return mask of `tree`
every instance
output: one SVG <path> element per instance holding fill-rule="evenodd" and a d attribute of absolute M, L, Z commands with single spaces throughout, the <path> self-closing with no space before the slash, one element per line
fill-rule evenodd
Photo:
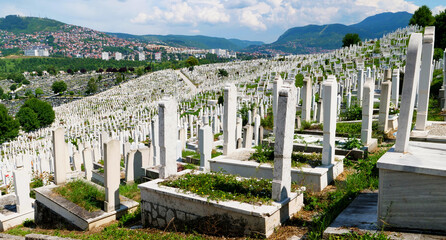
<path fill-rule="evenodd" d="M 34 97 L 34 96 L 31 89 L 27 89 L 25 92 L 25 96 L 29 98 Z"/>
<path fill-rule="evenodd" d="M 344 37 L 342 41 L 343 43 L 342 47 L 348 47 L 348 46 L 357 44 L 361 42 L 361 39 L 360 39 L 358 34 L 356 33 L 347 33 Z"/>
<path fill-rule="evenodd" d="M 40 127 L 45 127 L 49 125 L 54 122 L 55 116 L 54 110 L 53 110 L 51 105 L 48 103 L 35 98 L 33 98 L 28 100 L 23 104 L 21 108 L 27 107 L 34 111 L 37 115 L 37 120 L 38 118 Z"/>
<path fill-rule="evenodd" d="M 44 93 L 42 89 L 40 88 L 36 88 L 35 91 L 35 97 L 38 97 L 39 95 L 43 95 Z"/>
<path fill-rule="evenodd" d="M 15 83 L 11 85 L 10 88 L 11 91 L 15 91 L 17 88 L 17 83 L 16 85 Z"/>
<path fill-rule="evenodd" d="M 54 93 L 56 94 L 61 93 L 67 90 L 67 86 L 65 82 L 63 81 L 55 81 L 52 85 L 51 87 Z"/>
<path fill-rule="evenodd" d="M 295 79 L 295 86 L 297 87 L 301 87 L 303 86 L 303 82 L 304 78 L 303 74 L 299 73 L 300 74 L 296 74 Z"/>
<path fill-rule="evenodd" d="M 56 69 L 55 66 L 50 66 L 47 68 L 47 72 L 52 75 L 56 75 L 57 71 L 56 73 Z"/>
<path fill-rule="evenodd" d="M 199 64 L 199 62 L 194 56 L 190 56 L 186 61 L 186 63 L 185 61 L 187 67 L 190 67 L 195 66 Z"/>
<path fill-rule="evenodd" d="M 4 91 L 2 87 L 0 87 L 0 95 L 1 97 L 4 93 Z"/>
<path fill-rule="evenodd" d="M 95 82 L 94 78 L 92 78 L 88 81 L 87 86 L 86 93 L 89 94 L 95 93 L 97 91 L 98 87 L 96 81 Z"/>
<path fill-rule="evenodd" d="M 41 126 L 40 125 L 37 114 L 30 108 L 28 107 L 21 107 L 19 111 L 17 112 L 16 117 L 18 120 L 24 131 L 29 132 L 37 129 Z"/>
<path fill-rule="evenodd" d="M 139 66 L 136 70 L 136 75 L 139 76 L 143 75 L 144 73 L 144 69 L 140 67 Z"/>
<path fill-rule="evenodd" d="M 224 69 L 218 69 L 218 76 L 221 77 L 227 77 L 228 76 L 228 72 Z"/>
<path fill-rule="evenodd" d="M 115 80 L 116 84 L 120 84 L 121 82 L 125 81 L 125 75 L 121 73 L 118 73 Z"/>
<path fill-rule="evenodd" d="M 435 22 L 435 18 L 434 18 L 430 9 L 425 4 L 415 11 L 412 17 L 409 22 L 409 25 L 417 25 L 423 27 L 429 26 L 433 26 Z"/>
<path fill-rule="evenodd" d="M 18 121 L 8 114 L 8 110 L 7 109 L 4 105 L 0 104 L 0 144 L 10 140 L 13 139 L 18 136 L 19 130 L 20 125 Z"/>
<path fill-rule="evenodd" d="M 445 49 L 446 47 L 446 10 L 444 10 L 435 16 L 435 46 L 436 48 Z"/>

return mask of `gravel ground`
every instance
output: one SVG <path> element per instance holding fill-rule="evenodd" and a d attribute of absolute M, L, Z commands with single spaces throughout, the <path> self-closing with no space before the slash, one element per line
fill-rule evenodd
<path fill-rule="evenodd" d="M 444 124 L 434 124 L 428 127 L 427 126 L 427 130 L 429 130 L 429 135 L 442 136 L 446 136 L 446 123 Z"/>

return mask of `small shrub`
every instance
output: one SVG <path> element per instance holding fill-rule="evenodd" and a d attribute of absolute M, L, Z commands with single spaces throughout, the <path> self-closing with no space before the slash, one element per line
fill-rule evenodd
<path fill-rule="evenodd" d="M 260 125 L 265 129 L 272 130 L 274 126 L 274 118 L 272 110 L 272 108 L 269 108 L 267 112 L 266 118 L 265 116 L 261 121 Z"/>
<path fill-rule="evenodd" d="M 255 152 L 251 155 L 250 159 L 252 160 L 256 160 L 257 162 L 262 163 L 271 162 L 271 160 L 274 160 L 274 149 L 271 147 L 267 145 L 262 144 L 254 147 L 255 148 Z"/>
<path fill-rule="evenodd" d="M 35 228 L 36 226 L 36 225 L 33 219 L 27 219 L 23 222 L 23 226 L 26 227 L 31 228 Z"/>
<path fill-rule="evenodd" d="M 310 128 L 312 123 L 310 122 L 312 121 L 308 121 L 304 120 L 301 122 L 301 129 L 305 130 Z"/>
<path fill-rule="evenodd" d="M 340 113 L 340 117 L 344 120 L 350 121 L 355 120 L 361 120 L 362 118 L 362 107 L 359 107 L 361 106 L 355 104 L 346 109 L 346 111 Z"/>
<path fill-rule="evenodd" d="M 131 226 L 129 225 L 137 223 L 141 221 L 141 209 L 139 205 L 137 209 L 137 210 L 131 213 L 127 213 L 120 218 L 119 221 L 119 226 L 122 227 Z"/>
<path fill-rule="evenodd" d="M 349 150 L 355 149 L 359 149 L 363 147 L 363 145 L 360 140 L 350 135 L 347 140 L 345 144 L 341 147 L 344 149 Z"/>

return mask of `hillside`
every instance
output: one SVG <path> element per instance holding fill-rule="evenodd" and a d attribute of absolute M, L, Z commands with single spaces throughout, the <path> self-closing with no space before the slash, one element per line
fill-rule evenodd
<path fill-rule="evenodd" d="M 393 31 L 399 28 L 407 26 L 412 14 L 405 12 L 399 12 L 395 13 L 383 13 L 372 16 L 365 19 L 359 23 L 350 25 L 337 24 L 319 25 L 309 25 L 302 27 L 289 28 L 285 33 L 280 36 L 277 41 L 271 44 L 267 44 L 260 46 L 252 46 L 247 49 L 249 51 L 257 51 L 264 52 L 279 51 L 287 53 L 301 54 L 319 52 L 340 48 L 342 45 L 342 38 L 348 33 L 358 33 L 361 39 L 378 38 L 385 34 Z"/>
<path fill-rule="evenodd" d="M 228 39 L 216 37 L 212 37 L 200 35 L 193 36 L 179 35 L 135 35 L 120 33 L 106 33 L 119 38 L 130 39 L 136 39 L 150 42 L 155 43 L 163 43 L 170 46 L 181 47 L 192 47 L 204 49 L 210 49 L 217 48 L 233 50 L 240 50 L 247 47 L 251 45 L 262 45 L 264 42 L 256 41 L 251 41 L 235 39 Z"/>
<path fill-rule="evenodd" d="M 26 33 L 43 32 L 48 31 L 46 32 L 57 31 L 62 26 L 66 24 L 55 20 L 45 18 L 29 17 L 23 17 L 15 15 L 9 15 L 4 18 L 0 18 L 0 30 L 4 30 L 9 32 L 18 33 Z"/>
<path fill-rule="evenodd" d="M 109 35 L 128 40 L 135 39 L 155 43 L 160 43 L 166 45 L 177 47 L 194 47 L 204 49 L 208 49 L 217 48 L 233 50 L 240 50 L 251 45 L 260 45 L 264 42 L 256 41 L 250 41 L 235 39 L 228 39 L 216 37 L 211 37 L 199 35 L 195 36 L 175 35 L 168 35 L 164 36 L 160 35 L 135 35 L 120 33 L 107 33 Z M 17 33 L 54 32 L 60 30 L 60 27 L 67 24 L 52 19 L 33 17 L 25 17 L 14 15 L 9 15 L 4 18 L 0 18 L 0 30 L 4 30 L 10 32 Z"/>

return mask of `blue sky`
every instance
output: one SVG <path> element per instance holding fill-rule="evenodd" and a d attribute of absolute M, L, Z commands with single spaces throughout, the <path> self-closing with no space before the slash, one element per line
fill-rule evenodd
<path fill-rule="evenodd" d="M 288 28 L 310 24 L 325 24 L 334 23 L 351 24 L 359 22 L 369 16 L 384 12 L 390 12 L 407 11 L 413 13 L 420 5 L 428 5 L 435 14 L 446 8 L 446 0 L 298 0 L 0 0 L 0 17 L 12 14 L 18 14 L 24 16 L 35 16 L 46 17 L 67 23 L 87 27 L 101 31 L 137 34 L 162 34 L 203 35 L 250 40 L 260 40 L 268 43 L 274 41 Z"/>

